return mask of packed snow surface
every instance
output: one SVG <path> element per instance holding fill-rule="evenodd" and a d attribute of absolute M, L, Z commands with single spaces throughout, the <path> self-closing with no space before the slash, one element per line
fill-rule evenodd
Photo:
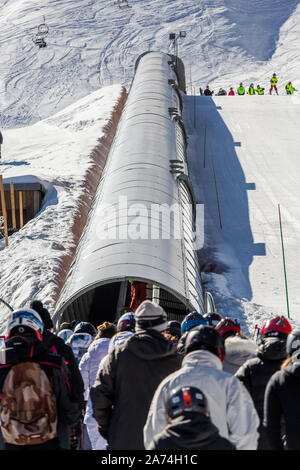
<path fill-rule="evenodd" d="M 137 57 L 148 50 L 174 53 L 174 46 L 169 40 L 169 33 L 187 32 L 186 38 L 177 38 L 178 54 L 185 64 L 188 95 L 199 95 L 199 88 L 209 84 L 213 89 L 237 87 L 241 81 L 247 86 L 252 82 L 268 89 L 270 78 L 275 71 L 278 75 L 280 96 L 219 98 L 209 99 L 187 96 L 185 100 L 185 119 L 189 134 L 189 158 L 192 177 L 198 201 L 205 203 L 205 249 L 200 257 L 204 269 L 203 278 L 208 288 L 213 290 L 219 310 L 239 320 L 252 333 L 254 324 L 260 324 L 276 312 L 286 314 L 285 293 L 278 215 L 278 203 L 281 207 L 285 245 L 289 296 L 292 321 L 297 323 L 300 313 L 297 285 L 300 273 L 297 261 L 299 257 L 299 95 L 285 97 L 284 86 L 290 79 L 300 91 L 299 39 L 300 35 L 300 0 L 254 0 L 250 2 L 243 0 L 129 0 L 130 9 L 121 10 L 112 0 L 0 0 L 0 38 L 1 54 L 0 77 L 0 124 L 4 139 L 0 170 L 5 180 L 40 181 L 48 191 L 43 211 L 17 234 L 10 237 L 10 246 L 0 253 L 0 294 L 14 306 L 22 305 L 35 294 L 51 308 L 51 295 L 56 266 L 57 253 L 68 249 L 71 243 L 68 234 L 76 199 L 82 190 L 80 186 L 89 165 L 89 152 L 97 140 L 120 93 L 120 84 L 129 89 Z M 46 48 L 39 49 L 32 40 L 44 19 L 49 28 Z M 219 224 L 212 168 L 212 156 L 219 188 L 222 229 Z M 207 128 L 207 162 L 203 169 L 203 143 L 205 124 Z"/>

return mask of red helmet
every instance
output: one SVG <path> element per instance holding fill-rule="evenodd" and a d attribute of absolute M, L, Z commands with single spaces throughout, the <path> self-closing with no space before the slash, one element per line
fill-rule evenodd
<path fill-rule="evenodd" d="M 233 333 L 238 333 L 240 332 L 240 328 L 237 323 L 235 323 L 232 319 L 228 318 L 223 318 L 215 327 L 215 328 L 219 333 L 222 337 L 225 334 L 230 333 L 235 334 Z"/>
<path fill-rule="evenodd" d="M 265 323 L 262 328 L 260 334 L 261 336 L 267 334 L 267 333 L 280 332 L 288 335 L 292 330 L 292 328 L 290 324 L 287 319 L 283 316 L 278 316 L 274 318 Z"/>

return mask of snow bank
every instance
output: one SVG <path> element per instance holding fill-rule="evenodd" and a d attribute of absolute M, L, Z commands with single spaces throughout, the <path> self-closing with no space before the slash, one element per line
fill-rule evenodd
<path fill-rule="evenodd" d="M 29 127 L 9 130 L 5 132 L 5 145 L 2 152 L 3 156 L 0 166 L 0 171 L 4 176 L 4 182 L 23 180 L 23 182 L 39 181 L 47 191 L 41 211 L 18 232 L 9 237 L 9 246 L 0 252 L 0 291 L 3 298 L 15 308 L 23 306 L 33 298 L 40 298 L 51 311 L 68 267 L 86 218 L 109 148 L 125 98 L 125 91 L 119 84 L 98 90 L 50 118 Z"/>

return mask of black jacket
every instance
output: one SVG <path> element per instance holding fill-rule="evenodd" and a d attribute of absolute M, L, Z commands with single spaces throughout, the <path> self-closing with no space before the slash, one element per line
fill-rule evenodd
<path fill-rule="evenodd" d="M 116 349 L 108 356 L 101 369 L 95 383 L 90 392 L 93 409 L 93 415 L 99 425 L 99 429 L 102 435 L 107 438 L 111 450 L 144 450 L 143 435 L 143 428 L 145 424 L 152 399 L 157 387 L 165 377 L 181 367 L 181 357 L 176 353 L 176 348 L 165 339 L 163 335 L 153 330 L 147 330 L 135 334 L 123 345 Z"/>
<path fill-rule="evenodd" d="M 264 396 L 266 387 L 272 375 L 279 370 L 286 357 L 286 338 L 267 337 L 260 339 L 258 347 L 257 357 L 246 361 L 239 369 L 235 375 L 246 387 L 251 396 L 260 419 L 258 450 L 269 450 L 269 445 L 265 435 L 265 431 L 262 425 L 264 412 Z"/>
<path fill-rule="evenodd" d="M 59 445 L 61 449 L 70 449 L 70 438 L 71 428 L 79 421 L 81 414 L 81 408 L 78 403 L 73 402 L 70 397 L 70 387 L 67 370 L 62 357 L 47 350 L 42 342 L 34 348 L 34 353 L 29 360 L 29 355 L 22 360 L 15 361 L 11 363 L 9 362 L 0 365 L 0 393 L 2 392 L 2 388 L 6 377 L 13 365 L 19 362 L 25 362 L 30 361 L 39 363 L 40 367 L 43 369 L 52 385 L 57 402 L 57 406 L 58 420 L 57 429 Z M 0 431 L 0 450 L 5 448 L 5 444 L 2 435 Z"/>
<path fill-rule="evenodd" d="M 220 435 L 218 429 L 211 421 L 209 417 L 204 415 L 204 414 L 192 411 L 186 411 L 180 416 L 172 420 L 172 423 L 165 428 L 164 431 L 155 437 L 150 444 L 147 450 L 204 450 L 236 450 L 235 446 L 228 440 Z"/>
<path fill-rule="evenodd" d="M 263 423 L 271 450 L 283 450 L 282 433 L 282 420 L 284 420 L 287 450 L 300 450 L 299 428 L 300 418 L 299 395 L 300 397 L 300 352 L 293 357 L 291 363 L 284 369 L 275 373 L 271 378 L 267 386 L 265 395 L 264 416 L 264 421 Z"/>
<path fill-rule="evenodd" d="M 43 333 L 43 343 L 46 349 L 50 350 L 52 347 L 56 350 L 59 355 L 63 357 L 70 372 L 69 377 L 71 388 L 71 399 L 76 402 L 80 404 L 83 409 L 84 405 L 84 383 L 76 360 L 73 351 L 71 347 L 65 344 L 64 340 L 49 331 L 45 330 Z"/>

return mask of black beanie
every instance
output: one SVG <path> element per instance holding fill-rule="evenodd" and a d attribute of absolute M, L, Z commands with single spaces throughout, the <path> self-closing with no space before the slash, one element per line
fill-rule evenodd
<path fill-rule="evenodd" d="M 40 316 L 44 324 L 45 330 L 49 330 L 53 328 L 53 323 L 49 313 L 47 309 L 43 307 L 43 306 L 42 302 L 38 300 L 35 300 L 30 303 L 30 308 L 31 308 L 37 312 Z"/>

